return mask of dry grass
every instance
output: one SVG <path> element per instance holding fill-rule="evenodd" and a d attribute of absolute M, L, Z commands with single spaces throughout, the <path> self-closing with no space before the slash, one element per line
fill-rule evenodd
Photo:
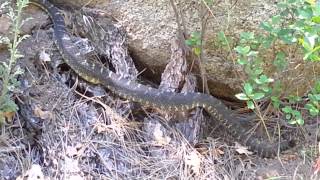
<path fill-rule="evenodd" d="M 276 163 L 278 160 L 262 160 L 242 157 L 236 154 L 233 148 L 221 143 L 223 141 L 208 138 L 206 142 L 199 147 L 192 147 L 176 129 L 165 124 L 165 118 L 155 113 L 150 113 L 143 119 L 133 119 L 127 102 L 108 95 L 104 97 L 88 97 L 76 91 L 65 91 L 69 88 L 55 79 L 41 79 L 48 85 L 36 85 L 31 88 L 38 92 L 37 87 L 41 92 L 35 101 L 42 110 L 52 113 L 51 119 L 43 119 L 42 130 L 35 135 L 35 130 L 27 127 L 24 120 L 19 115 L 12 125 L 5 128 L 1 137 L 2 146 L 1 151 L 2 160 L 1 167 L 1 176 L 16 177 L 21 174 L 25 174 L 32 164 L 39 164 L 45 176 L 52 179 L 69 179 L 78 177 L 84 179 L 220 179 L 253 179 L 257 177 L 256 171 L 261 164 Z M 305 161 L 296 161 L 291 165 L 285 162 L 283 168 L 295 167 L 285 175 L 275 173 L 274 178 L 281 177 L 285 179 L 309 177 L 304 169 L 312 165 L 312 159 L 306 157 Z M 59 91 L 55 99 L 47 93 L 55 87 L 54 91 Z M 50 110 L 50 105 L 40 103 L 47 102 L 45 98 L 51 100 L 51 106 L 55 108 Z M 61 92 L 70 92 L 66 95 L 61 97 Z M 37 143 L 33 144 L 35 137 Z M 108 101 L 108 105 L 103 102 Z"/>
<path fill-rule="evenodd" d="M 171 128 L 167 128 L 160 123 L 156 124 L 155 115 L 150 113 L 148 121 L 132 121 L 124 116 L 120 116 L 118 112 L 124 112 L 123 108 L 126 107 L 126 102 L 115 99 L 114 102 L 119 108 L 109 106 L 103 103 L 103 98 L 97 97 L 88 97 L 81 95 L 79 99 L 75 97 L 80 93 L 71 93 L 67 96 L 52 101 L 52 105 L 56 108 L 49 112 L 52 113 L 52 119 L 43 119 L 42 131 L 32 138 L 37 138 L 37 143 L 32 145 L 30 141 L 21 142 L 31 136 L 34 129 L 30 129 L 25 133 L 21 133 L 26 130 L 23 125 L 14 127 L 15 125 L 6 128 L 7 139 L 12 139 L 6 143 L 8 147 L 20 147 L 16 144 L 25 144 L 21 150 L 15 150 L 15 153 L 9 154 L 3 152 L 0 154 L 8 154 L 7 158 L 13 158 L 16 163 L 14 173 L 11 177 L 15 177 L 19 174 L 24 173 L 30 168 L 32 164 L 40 164 L 44 174 L 52 179 L 67 179 L 73 177 L 81 177 L 85 179 L 205 179 L 232 179 L 232 175 L 231 171 L 236 167 L 228 162 L 235 162 L 233 158 L 226 158 L 217 154 L 216 151 L 218 142 L 210 141 L 206 146 L 206 153 L 202 154 L 188 144 L 184 137 Z M 153 119 L 154 127 L 158 127 L 163 133 L 163 139 L 165 139 L 166 134 L 170 134 L 170 141 L 159 141 L 159 137 L 151 141 L 153 135 L 146 131 L 147 124 L 151 121 L 151 116 Z M 42 110 L 51 108 L 45 104 L 37 104 Z M 60 83 L 53 83 L 58 91 L 68 87 L 63 87 L 57 88 L 57 85 L 65 86 Z M 53 98 L 44 91 L 40 98 Z M 224 150 L 225 156 L 233 154 L 225 146 Z M 18 117 L 14 124 L 27 123 Z M 237 163 L 237 166 L 248 163 Z M 55 106 L 56 102 L 60 102 L 58 106 Z M 229 164 L 225 169 L 224 164 Z M 20 133 L 13 133 L 17 131 Z"/>

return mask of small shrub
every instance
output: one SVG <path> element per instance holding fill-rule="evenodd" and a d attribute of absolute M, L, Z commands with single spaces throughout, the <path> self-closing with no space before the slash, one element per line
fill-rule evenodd
<path fill-rule="evenodd" d="M 19 67 L 15 67 L 16 62 L 20 58 L 24 56 L 19 53 L 18 47 L 19 43 L 28 37 L 27 35 L 20 35 L 20 29 L 23 23 L 21 14 L 23 8 L 27 6 L 29 0 L 18 0 L 16 3 L 16 9 L 14 9 L 6 3 L 1 4 L 0 8 L 7 8 L 10 10 L 7 14 L 11 21 L 12 25 L 10 31 L 12 35 L 13 39 L 10 41 L 8 37 L 0 37 L 0 43 L 5 43 L 8 47 L 10 54 L 10 59 L 7 61 L 1 61 L 0 66 L 0 78 L 2 81 L 1 93 L 0 98 L 0 123 L 4 122 L 6 117 L 18 110 L 17 106 L 12 99 L 10 92 L 13 92 L 16 87 L 19 86 L 19 82 L 17 80 L 17 76 L 24 72 Z"/>
<path fill-rule="evenodd" d="M 261 28 L 268 33 L 256 35 L 251 32 L 245 32 L 240 35 L 240 40 L 239 44 L 235 49 L 238 55 L 237 63 L 243 66 L 247 77 L 243 87 L 244 91 L 236 96 L 239 99 L 247 101 L 248 108 L 253 109 L 255 108 L 255 103 L 253 101 L 265 98 L 270 98 L 274 107 L 278 108 L 286 114 L 286 118 L 290 124 L 296 124 L 303 125 L 304 121 L 300 111 L 288 106 L 281 107 L 280 96 L 282 92 L 281 86 L 281 82 L 278 81 L 273 84 L 274 80 L 266 75 L 263 69 L 263 58 L 260 50 L 270 48 L 273 44 L 278 43 L 289 45 L 298 45 L 304 54 L 304 60 L 319 63 L 320 59 L 319 53 L 320 47 L 319 35 L 320 29 L 320 5 L 311 0 L 289 0 L 278 3 L 278 8 L 280 12 L 267 21 L 261 23 Z M 318 79 L 315 87 L 308 96 L 310 101 L 304 106 L 308 109 L 310 114 L 314 116 L 319 115 L 319 102 L 320 98 L 319 91 L 320 87 Z M 286 69 L 287 65 L 286 54 L 279 49 L 272 63 L 276 68 L 277 71 L 282 71 Z M 289 99 L 289 103 L 296 103 L 302 100 L 297 96 L 290 96 L 286 99 Z"/>

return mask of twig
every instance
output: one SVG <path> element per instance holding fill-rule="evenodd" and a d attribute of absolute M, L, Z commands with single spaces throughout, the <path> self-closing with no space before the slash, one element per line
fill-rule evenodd
<path fill-rule="evenodd" d="M 208 18 L 208 16 L 206 16 L 207 12 L 206 14 L 205 7 L 203 6 L 201 6 L 201 11 L 204 13 L 201 16 L 201 37 L 200 42 L 201 40 L 200 47 L 200 54 L 198 58 L 198 62 L 200 67 L 200 71 L 202 79 L 202 83 L 204 91 L 208 94 L 210 94 L 209 88 L 208 86 L 206 72 L 204 68 L 202 63 L 203 61 L 203 42 L 206 30 L 206 26 Z"/>
<path fill-rule="evenodd" d="M 200 72 L 202 81 L 203 88 L 205 92 L 209 94 L 210 93 L 209 90 L 207 82 L 207 78 L 205 74 L 206 74 L 205 70 L 202 64 L 203 56 L 203 41 L 205 33 L 206 27 L 206 25 L 208 17 L 205 18 L 205 20 L 203 20 L 204 15 L 205 17 L 206 12 L 204 10 L 204 7 L 202 6 L 201 12 L 205 12 L 202 16 L 201 14 L 201 20 L 202 24 L 201 25 L 201 37 L 200 54 L 196 59 L 199 65 Z M 185 23 L 183 16 L 179 16 L 179 14 L 176 6 L 174 2 L 174 0 L 170 0 L 171 5 L 173 9 L 175 15 L 175 19 L 178 26 L 178 37 L 180 41 L 182 46 L 184 46 L 184 49 L 187 54 L 189 52 L 189 48 L 186 46 L 185 41 L 185 37 L 187 36 L 186 32 L 186 28 Z M 184 30 L 181 29 L 181 26 L 183 26 Z M 181 20 L 183 22 L 180 22 L 180 18 Z"/>
<path fill-rule="evenodd" d="M 171 5 L 173 9 L 175 17 L 175 20 L 177 24 L 178 28 L 178 38 L 181 42 L 180 41 L 181 45 L 185 46 L 185 41 L 184 43 L 185 37 L 186 35 L 184 31 L 182 31 L 181 27 L 180 18 L 177 8 L 174 2 L 174 0 L 170 0 Z M 185 26 L 183 24 L 184 30 L 186 30 Z"/>

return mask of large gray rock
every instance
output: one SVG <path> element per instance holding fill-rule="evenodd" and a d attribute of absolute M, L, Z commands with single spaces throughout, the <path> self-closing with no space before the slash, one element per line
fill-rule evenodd
<path fill-rule="evenodd" d="M 175 37 L 177 30 L 177 26 L 173 10 L 170 1 L 148 0 L 132 0 L 128 1 L 122 0 L 113 0 L 103 5 L 118 21 L 120 25 L 126 28 L 129 38 L 129 44 L 136 59 L 143 62 L 149 68 L 158 76 L 162 72 L 163 68 L 168 62 L 170 55 L 170 40 Z M 212 10 L 214 16 L 210 16 L 207 22 L 207 27 L 204 48 L 204 56 L 203 61 L 209 82 L 208 84 L 212 93 L 218 96 L 228 97 L 234 98 L 234 93 L 239 90 L 240 80 L 235 75 L 235 71 L 241 70 L 234 63 L 232 59 L 227 58 L 226 51 L 217 47 L 215 38 L 217 33 L 221 30 L 225 30 L 226 33 L 231 35 L 236 36 L 242 31 L 250 30 L 256 28 L 261 20 L 267 19 L 271 14 L 275 12 L 275 7 L 272 1 L 254 1 L 237 1 L 236 5 L 227 4 L 223 1 L 215 6 Z M 201 7 L 197 1 L 187 0 L 180 0 L 177 5 L 186 23 L 188 33 L 201 30 L 201 19 L 200 17 Z"/>

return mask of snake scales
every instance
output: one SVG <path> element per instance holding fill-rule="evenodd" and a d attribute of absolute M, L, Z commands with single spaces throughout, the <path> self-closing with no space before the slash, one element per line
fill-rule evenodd
<path fill-rule="evenodd" d="M 119 75 L 111 71 L 99 64 L 92 62 L 88 62 L 81 54 L 78 48 L 71 42 L 71 38 L 66 29 L 64 18 L 59 10 L 47 0 L 30 0 L 31 3 L 36 5 L 47 11 L 53 22 L 54 26 L 54 41 L 64 60 L 79 76 L 93 84 L 100 84 L 122 97 L 132 101 L 138 102 L 147 106 L 152 106 L 171 111 L 182 111 L 191 109 L 197 107 L 202 107 L 214 118 L 219 120 L 231 134 L 235 138 L 262 157 L 272 157 L 276 155 L 278 151 L 286 150 L 289 146 L 289 141 L 285 140 L 279 144 L 276 142 L 270 142 L 267 140 L 262 140 L 254 136 L 248 136 L 246 129 L 241 123 L 240 118 L 232 114 L 232 112 L 219 100 L 209 95 L 200 93 L 182 93 L 166 92 L 137 83 Z"/>

